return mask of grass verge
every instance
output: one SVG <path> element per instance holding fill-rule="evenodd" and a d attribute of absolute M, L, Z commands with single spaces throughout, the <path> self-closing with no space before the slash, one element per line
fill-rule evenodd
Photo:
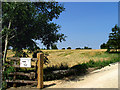
<path fill-rule="evenodd" d="M 91 60 L 88 62 L 76 65 L 70 68 L 66 65 L 67 66 L 62 65 L 62 67 L 59 67 L 55 66 L 46 68 L 45 71 L 49 72 L 48 71 L 51 73 L 46 73 L 44 77 L 45 82 L 46 81 L 50 80 L 61 79 L 65 77 L 71 76 L 74 75 L 72 76 L 77 75 L 79 75 L 88 73 L 88 69 L 91 68 L 99 69 L 108 65 L 112 63 L 119 62 L 120 62 L 120 58 L 118 57 L 114 58 L 110 59 L 112 60 L 107 60 L 99 61 L 101 60 L 97 61 Z M 58 70 L 66 70 L 64 69 L 68 69 L 70 70 L 65 73 L 58 73 L 56 74 L 51 71 Z"/>

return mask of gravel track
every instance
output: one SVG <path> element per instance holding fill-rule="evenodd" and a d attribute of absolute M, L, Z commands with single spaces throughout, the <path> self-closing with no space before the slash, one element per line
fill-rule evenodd
<path fill-rule="evenodd" d="M 101 69 L 96 70 L 87 75 L 83 77 L 79 77 L 79 80 L 77 81 L 65 81 L 62 83 L 54 85 L 48 88 L 118 88 L 118 63 L 113 63 L 115 64 L 111 64 L 110 66 L 107 66 Z"/>

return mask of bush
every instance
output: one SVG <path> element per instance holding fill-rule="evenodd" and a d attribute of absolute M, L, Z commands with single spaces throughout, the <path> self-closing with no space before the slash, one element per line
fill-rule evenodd
<path fill-rule="evenodd" d="M 76 50 L 78 49 L 82 49 L 80 48 L 76 48 Z"/>
<path fill-rule="evenodd" d="M 96 65 L 94 60 L 90 60 L 90 61 L 86 63 L 88 67 L 95 67 Z"/>
<path fill-rule="evenodd" d="M 15 57 L 29 57 L 27 53 L 22 51 L 16 51 L 14 58 Z"/>
<path fill-rule="evenodd" d="M 76 65 L 70 68 L 73 69 L 77 70 L 78 75 L 79 74 L 86 73 L 88 68 L 88 65 L 85 63 L 80 64 Z"/>
<path fill-rule="evenodd" d="M 62 48 L 62 50 L 65 50 L 65 48 Z"/>
<path fill-rule="evenodd" d="M 10 77 L 9 74 L 10 73 L 15 72 L 15 68 L 11 66 L 7 66 L 10 65 L 12 65 L 14 63 L 12 62 L 8 63 L 6 63 L 3 65 L 3 69 L 5 66 L 5 68 L 2 74 L 3 76 L 2 80 L 3 78 L 2 86 L 2 90 L 6 90 L 7 88 L 7 82 L 5 80 L 9 79 L 10 80 L 14 79 L 12 78 L 14 77 Z"/>
<path fill-rule="evenodd" d="M 69 49 L 71 49 L 71 47 L 66 48 Z"/>
<path fill-rule="evenodd" d="M 84 46 L 84 49 L 88 49 L 88 47 Z"/>

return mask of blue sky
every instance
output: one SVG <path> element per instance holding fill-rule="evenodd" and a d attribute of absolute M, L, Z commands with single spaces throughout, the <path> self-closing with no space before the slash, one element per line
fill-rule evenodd
<path fill-rule="evenodd" d="M 68 46 L 72 47 L 72 49 L 79 47 L 84 48 L 82 47 L 86 46 L 90 47 L 94 49 L 99 49 L 101 44 L 105 42 L 107 42 L 109 34 L 114 26 L 114 25 L 118 23 L 118 3 L 116 2 L 64 2 L 65 11 L 62 12 L 58 19 L 54 19 L 53 22 L 54 22 L 61 26 L 61 28 L 60 32 L 65 34 L 67 36 L 66 41 L 61 43 L 59 41 L 57 44 L 58 48 L 60 49 L 64 47 L 65 48 L 69 47 Z M 43 45 L 42 47 L 44 47 Z"/>

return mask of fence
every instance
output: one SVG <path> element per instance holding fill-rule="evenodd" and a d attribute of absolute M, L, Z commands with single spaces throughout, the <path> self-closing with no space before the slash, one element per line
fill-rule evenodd
<path fill-rule="evenodd" d="M 21 68 L 19 64 L 18 66 L 18 61 L 20 61 L 20 58 L 19 57 L 15 57 L 9 58 L 8 59 L 13 61 L 15 63 L 12 65 L 15 69 L 15 72 L 13 73 L 9 73 L 9 75 L 13 75 L 13 80 L 6 80 L 7 83 L 13 83 L 13 87 L 16 87 L 16 84 L 19 83 L 28 83 L 26 84 L 30 83 L 28 84 L 37 83 L 37 88 L 43 88 L 43 64 L 44 54 L 42 53 L 37 53 L 37 58 L 33 58 L 30 60 L 35 61 L 36 61 L 36 66 L 31 66 L 34 67 L 35 67 L 37 71 L 37 81 L 27 80 L 16 80 L 16 76 L 18 75 L 23 76 L 27 76 L 31 79 L 36 73 L 31 72 L 31 73 L 17 72 L 16 70 L 17 68 Z"/>

